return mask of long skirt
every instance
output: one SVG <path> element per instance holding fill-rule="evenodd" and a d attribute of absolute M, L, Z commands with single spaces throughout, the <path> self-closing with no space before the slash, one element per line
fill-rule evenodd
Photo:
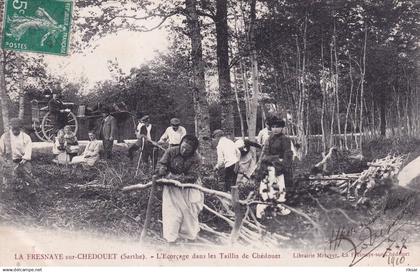
<path fill-rule="evenodd" d="M 164 186 L 163 190 L 162 203 L 163 237 L 169 242 L 173 242 L 180 238 L 195 240 L 200 229 L 199 224 L 198 216 L 204 205 L 204 198 L 203 193 L 196 189 L 184 189 L 173 186 Z"/>

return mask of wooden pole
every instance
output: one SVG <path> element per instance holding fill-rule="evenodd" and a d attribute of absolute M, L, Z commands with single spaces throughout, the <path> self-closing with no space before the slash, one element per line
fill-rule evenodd
<path fill-rule="evenodd" d="M 138 160 L 137 166 L 136 170 L 135 177 L 137 177 L 139 169 L 142 156 L 142 154 L 144 147 L 144 137 L 142 140 L 142 145 Z"/>
<path fill-rule="evenodd" d="M 231 243 L 233 244 L 237 241 L 242 223 L 243 218 L 243 214 L 241 209 L 241 205 L 239 199 L 239 190 L 238 186 L 232 186 L 231 189 L 232 200 L 232 204 L 235 215 L 235 219 L 233 228 L 231 234 Z"/>
<path fill-rule="evenodd" d="M 154 175 L 152 178 L 152 184 L 148 202 L 146 212 L 146 216 L 143 229 L 142 230 L 140 238 L 140 242 L 143 243 L 147 234 L 147 230 L 150 224 L 151 215 L 152 207 L 152 203 L 156 186 L 156 179 Z"/>
<path fill-rule="evenodd" d="M 197 189 L 205 193 L 207 193 L 211 195 L 215 195 L 226 199 L 231 200 L 231 195 L 227 193 L 219 191 L 206 188 L 197 184 L 182 183 L 178 181 L 169 179 L 164 179 L 163 177 L 162 179 L 156 180 L 156 183 L 163 185 L 172 185 L 181 188 L 192 188 Z M 122 188 L 122 191 L 127 191 L 140 190 L 145 189 L 151 186 L 152 186 L 152 182 L 148 182 L 150 183 L 142 184 L 138 184 L 126 186 Z"/>

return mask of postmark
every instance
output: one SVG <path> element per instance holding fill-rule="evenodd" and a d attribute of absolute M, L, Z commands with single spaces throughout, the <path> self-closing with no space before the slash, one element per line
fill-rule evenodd
<path fill-rule="evenodd" d="M 71 0 L 7 0 L 5 14 L 4 18 L 3 39 L 2 45 L 3 49 L 44 53 L 48 54 L 67 55 L 69 47 L 69 39 L 71 28 L 72 11 L 73 3 Z"/>

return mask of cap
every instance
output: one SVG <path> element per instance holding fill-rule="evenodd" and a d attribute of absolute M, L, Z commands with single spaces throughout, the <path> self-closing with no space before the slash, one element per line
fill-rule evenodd
<path fill-rule="evenodd" d="M 271 116 L 273 117 L 267 118 L 267 122 L 269 126 L 274 127 L 281 127 L 279 128 L 285 127 L 285 123 L 284 120 L 281 119 L 276 116 Z"/>
<path fill-rule="evenodd" d="M 137 112 L 136 114 L 136 118 L 139 119 L 140 119 L 144 116 L 146 115 L 142 112 Z"/>
<path fill-rule="evenodd" d="M 212 136 L 213 138 L 221 136 L 225 135 L 224 134 L 223 130 L 219 129 L 218 129 L 214 131 L 213 130 Z"/>
<path fill-rule="evenodd" d="M 149 115 L 146 115 L 140 118 L 140 122 L 149 121 L 150 117 L 149 119 Z"/>
<path fill-rule="evenodd" d="M 21 128 L 22 124 L 21 120 L 18 118 L 12 118 L 10 121 L 10 126 L 13 128 Z"/>
<path fill-rule="evenodd" d="M 180 120 L 177 118 L 173 118 L 170 120 L 170 124 L 173 125 L 179 125 L 180 124 Z"/>

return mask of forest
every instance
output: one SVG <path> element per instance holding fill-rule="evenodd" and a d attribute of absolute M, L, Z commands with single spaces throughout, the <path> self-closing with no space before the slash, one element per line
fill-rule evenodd
<path fill-rule="evenodd" d="M 113 79 L 98 83 L 88 92 L 81 92 L 83 81 L 77 83 L 47 75 L 40 55 L 27 55 L 9 51 L 4 51 L 4 101 L 12 108 L 18 107 L 19 97 L 26 93 L 39 93 L 46 89 L 62 88 L 67 100 L 82 104 L 94 101 L 107 102 L 115 98 L 126 103 L 131 111 L 147 112 L 154 116 L 154 123 L 160 123 L 177 114 L 191 127 L 197 124 L 197 132 L 208 137 L 211 129 L 221 127 L 236 136 L 244 135 L 253 137 L 262 126 L 261 120 L 270 112 L 275 112 L 284 117 L 288 111 L 293 118 L 294 132 L 307 149 L 307 138 L 311 135 L 322 135 L 323 152 L 334 144 L 346 148 L 359 148 L 363 137 L 390 136 L 413 136 L 418 134 L 417 64 L 418 60 L 418 3 L 414 1 L 287 1 L 206 1 L 176 1 L 172 3 L 125 1 L 118 3 L 103 1 L 77 1 L 74 17 L 74 37 L 71 52 L 87 49 L 92 41 L 120 29 L 129 29 L 133 31 L 154 31 L 144 27 L 144 21 L 154 19 L 157 27 L 165 27 L 171 30 L 169 50 L 150 62 L 134 68 L 127 74 L 122 72 L 116 60 L 109 60 L 109 68 L 113 73 Z M 191 111 L 186 113 L 184 104 L 195 103 Z M 169 110 L 161 110 L 168 105 L 172 105 Z M 335 133 L 344 137 L 335 139 Z"/>
<path fill-rule="evenodd" d="M 76 82 L 48 71 L 44 55 L 2 49 L 0 71 L 1 131 L 7 131 L 10 118 L 16 116 L 24 120 L 26 130 L 36 142 L 33 119 L 25 113 L 31 100 L 41 98 L 45 91 L 60 91 L 64 101 L 80 105 L 124 103 L 130 113 L 147 115 L 162 134 L 172 117 L 178 117 L 188 132 L 196 135 L 200 142 L 199 150 L 205 159 L 203 188 L 221 191 L 220 177 L 210 171 L 215 162 L 216 152 L 210 143 L 213 130 L 221 129 L 232 137 L 254 139 L 270 115 L 286 120 L 289 136 L 299 145 L 302 158 L 295 163 L 295 182 L 299 184 L 289 205 L 293 215 L 281 223 L 276 218 L 265 225 L 255 219 L 250 205 L 255 187 L 251 183 L 240 186 L 239 196 L 210 194 L 200 227 L 205 234 L 200 240 L 205 244 L 218 244 L 228 241 L 230 228 L 244 245 L 263 240 L 266 245 L 287 245 L 290 241 L 302 247 L 309 247 L 312 241 L 325 240 L 330 230 L 336 228 L 343 220 L 351 224 L 357 224 L 383 212 L 395 209 L 391 196 L 404 198 L 414 192 L 395 184 L 395 179 L 388 179 L 420 154 L 420 70 L 420 3 L 415 0 L 176 0 L 170 1 L 150 0 L 75 0 L 74 4 L 71 46 L 69 55 L 96 50 L 92 45 L 119 31 L 144 32 L 167 29 L 169 46 L 152 60 L 131 68 L 129 72 L 123 70 L 117 58 L 109 60 L 108 65 L 112 78 L 89 85 L 85 77 Z M 20 214 L 35 225 L 55 225 L 67 229 L 100 229 L 115 235 L 134 235 L 143 228 L 151 170 L 143 165 L 141 176 L 134 175 L 136 165 L 131 165 L 123 154 L 125 149 L 117 147 L 117 158 L 87 171 L 52 166 L 44 149 L 35 152 L 39 166 L 34 170 L 46 184 L 28 188 L 47 195 L 34 206 L 13 200 L 17 195 L 8 195 L 0 204 L 4 212 L 0 219 L 6 223 Z M 150 226 L 153 243 L 159 243 L 160 218 L 153 218 Z M 408 220 L 415 221 L 406 233 L 418 233 L 418 215 Z M 310 172 L 314 166 L 323 166 L 323 179 Z M 59 190 L 59 205 L 54 207 L 55 197 L 45 192 Z M 73 211 L 63 210 L 70 203 L 76 203 Z M 222 198 L 233 202 L 227 211 Z M 35 217 L 37 207 L 48 211 Z M 2 187 L 4 196 L 13 185 Z M 419 202 L 417 191 L 414 196 L 416 208 Z M 100 214 L 106 213 L 107 223 L 95 211 Z M 140 197 L 141 205 L 133 206 Z M 239 202 L 247 207 L 236 208 Z M 418 190 L 418 181 L 412 188 Z M 13 202 L 14 209 L 6 207 Z M 238 223 L 238 214 L 244 219 Z M 63 183 L 48 181 L 58 179 Z M 296 232 L 289 230 L 296 225 Z"/>

